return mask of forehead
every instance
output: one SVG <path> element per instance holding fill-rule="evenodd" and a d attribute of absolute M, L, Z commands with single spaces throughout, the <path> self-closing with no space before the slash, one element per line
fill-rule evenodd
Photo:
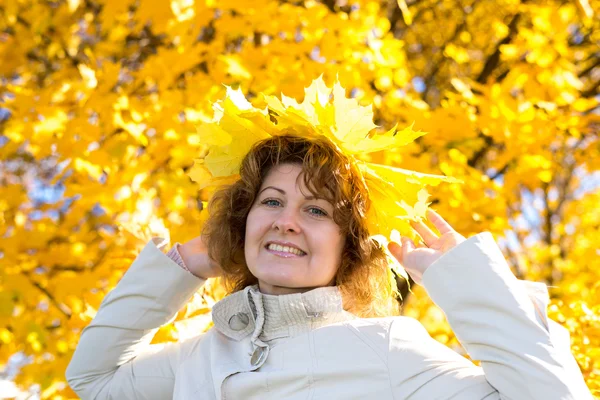
<path fill-rule="evenodd" d="M 320 194 L 311 184 L 308 188 L 304 180 L 305 172 L 304 172 L 301 164 L 278 164 L 271 168 L 263 180 L 260 190 L 272 186 L 282 189 L 288 194 L 293 193 L 301 194 L 306 197 L 311 196 L 327 199 L 330 197 L 324 187 Z"/>
<path fill-rule="evenodd" d="M 296 188 L 300 185 L 302 189 L 306 189 L 302 178 L 300 179 L 303 171 L 301 165 L 291 164 L 280 164 L 272 167 L 264 178 L 260 189 L 273 185 L 282 188 Z"/>
<path fill-rule="evenodd" d="M 302 166 L 298 164 L 279 164 L 270 168 L 263 181 L 263 185 L 264 184 L 269 181 L 284 179 L 297 178 L 303 171 Z"/>

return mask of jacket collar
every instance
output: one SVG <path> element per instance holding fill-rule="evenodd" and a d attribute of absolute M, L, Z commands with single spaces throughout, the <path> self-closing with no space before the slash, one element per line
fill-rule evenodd
<path fill-rule="evenodd" d="M 273 339 L 294 336 L 322 326 L 341 321 L 355 318 L 352 314 L 345 312 L 342 305 L 342 299 L 339 289 L 334 286 L 318 288 L 302 293 L 283 295 L 268 295 L 260 292 L 257 285 L 253 285 L 230 295 L 215 304 L 212 309 L 212 316 L 215 326 L 221 333 L 234 340 L 238 341 L 249 335 L 254 343 L 257 339 L 266 342 Z"/>

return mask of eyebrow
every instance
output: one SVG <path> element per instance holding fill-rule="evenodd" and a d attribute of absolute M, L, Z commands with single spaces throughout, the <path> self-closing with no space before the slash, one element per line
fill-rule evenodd
<path fill-rule="evenodd" d="M 286 195 L 286 192 L 282 189 L 272 186 L 268 186 L 264 188 L 257 194 L 259 195 L 264 191 L 268 189 L 272 189 L 277 191 L 284 195 Z M 304 196 L 306 200 L 311 200 L 318 199 L 317 197 L 313 195 L 314 196 Z"/>

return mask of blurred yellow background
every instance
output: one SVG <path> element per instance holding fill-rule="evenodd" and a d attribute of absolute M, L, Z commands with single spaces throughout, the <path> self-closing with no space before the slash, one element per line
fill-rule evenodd
<path fill-rule="evenodd" d="M 115 285 L 148 237 L 159 233 L 181 243 L 199 234 L 206 212 L 202 209 L 210 194 L 199 190 L 186 174 L 204 148 L 195 125 L 212 117 L 211 103 L 225 96 L 224 84 L 240 88 L 256 107 L 264 107 L 260 93 L 302 98 L 305 87 L 321 74 L 330 87 L 337 76 L 349 95 L 365 105 L 374 104 L 375 122 L 384 131 L 397 123 L 429 133 L 401 149 L 371 154 L 367 160 L 419 171 L 462 178 L 464 185 L 441 185 L 431 192 L 433 207 L 466 237 L 485 230 L 494 233 L 517 277 L 548 283 L 552 298 L 550 316 L 571 330 L 572 349 L 592 392 L 600 398 L 600 126 L 600 1 L 437 0 L 389 1 L 351 0 L 316 1 L 144 0 L 3 0 L 0 7 L 0 364 L 6 368 L 2 376 L 36 399 L 77 398 L 65 383 L 64 373 L 82 328 L 89 323 L 105 294 Z M 161 329 L 154 341 L 176 340 L 210 327 L 210 306 L 224 294 L 217 282 L 212 282 L 182 310 L 176 322 Z M 406 299 L 404 313 L 419 318 L 436 339 L 460 351 L 443 315 L 418 287 Z"/>

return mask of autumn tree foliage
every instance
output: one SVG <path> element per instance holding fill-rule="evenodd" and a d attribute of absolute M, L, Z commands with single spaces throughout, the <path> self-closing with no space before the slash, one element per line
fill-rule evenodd
<path fill-rule="evenodd" d="M 306 86 L 321 74 L 330 86 L 337 77 L 353 99 L 374 106 L 375 122 L 384 131 L 398 124 L 428 133 L 402 148 L 365 155 L 365 160 L 460 179 L 465 183 L 440 185 L 431 191 L 433 206 L 465 236 L 489 230 L 498 238 L 517 277 L 545 282 L 551 286 L 550 315 L 571 330 L 573 352 L 592 392 L 600 397 L 600 143 L 598 139 L 600 75 L 600 1 L 454 0 L 385 1 L 363 0 L 316 1 L 116 0 L 3 0 L 0 11 L 0 365 L 19 352 L 32 358 L 15 379 L 24 388 L 39 383 L 43 398 L 75 398 L 63 375 L 82 329 L 89 323 L 104 296 L 116 284 L 150 234 L 170 235 L 172 242 L 189 240 L 200 232 L 210 192 L 199 188 L 187 174 L 206 149 L 196 126 L 212 118 L 211 103 L 224 97 L 227 85 L 241 89 L 256 107 L 265 107 L 262 94 L 302 98 Z M 224 294 L 218 282 L 211 282 L 180 314 L 174 323 L 161 329 L 154 341 L 178 340 L 210 327 L 210 305 Z M 440 312 L 417 287 L 405 300 L 404 313 L 419 318 L 438 341 L 459 348 Z"/>

